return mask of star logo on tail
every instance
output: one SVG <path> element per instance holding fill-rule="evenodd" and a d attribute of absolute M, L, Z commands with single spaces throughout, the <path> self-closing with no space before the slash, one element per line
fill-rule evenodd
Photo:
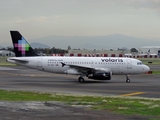
<path fill-rule="evenodd" d="M 19 48 L 18 49 L 18 51 L 21 51 L 22 56 L 25 56 L 27 50 L 28 52 L 30 47 L 30 46 L 22 36 L 22 39 L 17 41 L 19 42 L 17 43 L 15 43 L 14 46 L 15 47 Z"/>

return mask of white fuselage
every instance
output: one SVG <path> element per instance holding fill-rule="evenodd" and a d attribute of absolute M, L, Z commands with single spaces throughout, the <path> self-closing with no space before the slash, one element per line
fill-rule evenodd
<path fill-rule="evenodd" d="M 139 74 L 147 72 L 150 70 L 149 67 L 143 64 L 142 63 L 142 62 L 136 59 L 130 58 L 112 57 L 59 57 L 45 56 L 47 57 L 42 56 L 38 56 L 36 57 L 12 57 L 7 59 L 7 61 L 13 63 L 28 67 L 40 70 L 54 73 L 65 74 L 74 74 L 79 75 L 83 74 L 77 69 L 69 67 L 71 66 L 67 66 L 68 65 L 73 65 L 86 67 L 98 69 L 109 69 L 111 70 L 113 75 L 120 75 L 135 74 Z M 66 66 L 62 66 L 62 63 L 64 63 L 67 65 Z M 28 61 L 26 62 L 20 62 L 21 60 L 24 61 Z"/>

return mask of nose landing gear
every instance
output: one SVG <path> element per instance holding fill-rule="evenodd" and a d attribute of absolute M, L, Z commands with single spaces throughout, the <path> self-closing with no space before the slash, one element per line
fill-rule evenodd
<path fill-rule="evenodd" d="M 129 83 L 130 83 L 129 75 L 126 75 L 126 82 Z"/>

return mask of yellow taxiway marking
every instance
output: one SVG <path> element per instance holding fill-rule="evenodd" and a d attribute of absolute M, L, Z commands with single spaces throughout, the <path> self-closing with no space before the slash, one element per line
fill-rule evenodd
<path fill-rule="evenodd" d="M 132 92 L 134 93 L 123 94 L 119 96 L 133 96 L 143 94 L 146 92 Z"/>

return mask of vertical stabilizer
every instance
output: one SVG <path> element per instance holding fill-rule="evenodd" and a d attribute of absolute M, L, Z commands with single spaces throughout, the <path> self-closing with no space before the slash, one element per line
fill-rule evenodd
<path fill-rule="evenodd" d="M 15 53 L 16 57 L 25 57 L 29 56 L 27 57 L 32 56 L 38 56 L 38 54 L 34 51 L 30 45 L 21 34 L 17 31 L 10 31 L 12 40 Z"/>

